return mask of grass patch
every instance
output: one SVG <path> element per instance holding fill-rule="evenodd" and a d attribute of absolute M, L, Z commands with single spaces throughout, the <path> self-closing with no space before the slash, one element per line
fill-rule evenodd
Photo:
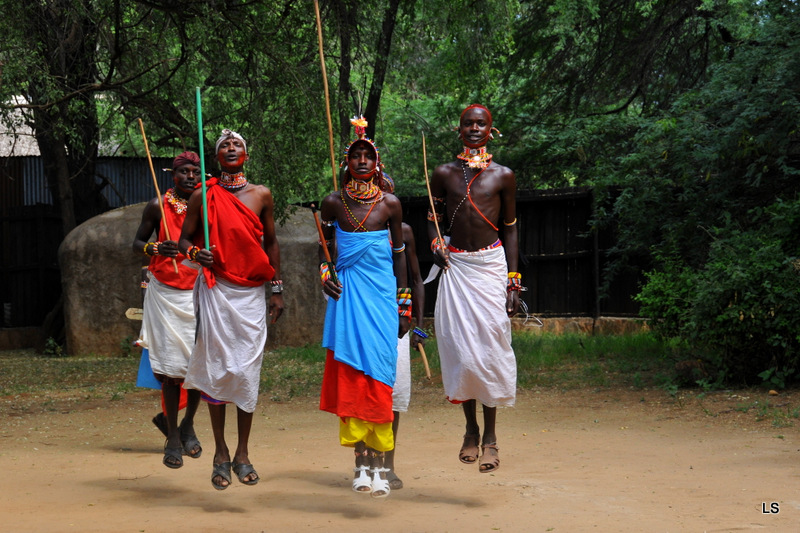
<path fill-rule="evenodd" d="M 523 388 L 539 386 L 567 389 L 586 387 L 611 387 L 618 386 L 640 388 L 663 386 L 665 379 L 672 371 L 674 360 L 673 347 L 664 344 L 648 333 L 617 336 L 590 336 L 575 334 L 538 334 L 527 332 L 520 332 L 513 335 L 513 344 L 518 364 L 518 385 Z"/>
<path fill-rule="evenodd" d="M 663 385 L 672 365 L 671 348 L 660 343 L 649 333 L 621 336 L 601 336 L 538 334 L 527 332 L 514 332 L 513 343 L 518 363 L 518 386 L 525 389 L 539 386 L 563 388 L 626 386 L 640 388 Z M 91 398 L 121 399 L 126 394 L 136 391 L 135 382 L 140 354 L 134 352 L 131 357 L 47 357 L 25 350 L 0 352 L 0 397 L 27 394 L 70 391 Z M 313 396 L 319 393 L 324 367 L 325 349 L 318 345 L 309 345 L 302 347 L 291 347 L 265 352 L 261 377 L 261 391 L 277 402 L 300 396 Z M 425 348 L 431 370 L 434 375 L 441 373 L 436 340 L 431 338 Z M 415 361 L 412 365 L 412 379 L 424 379 L 423 366 Z M 421 356 L 414 350 L 412 360 Z"/>

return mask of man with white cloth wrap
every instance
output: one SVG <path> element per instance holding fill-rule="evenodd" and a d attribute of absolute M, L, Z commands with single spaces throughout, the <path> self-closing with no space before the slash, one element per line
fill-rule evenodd
<path fill-rule="evenodd" d="M 435 265 L 426 283 L 441 273 L 435 310 L 435 327 L 445 393 L 449 401 L 462 404 L 466 422 L 466 430 L 459 454 L 460 461 L 467 464 L 478 463 L 480 473 L 495 472 L 500 464 L 495 429 L 497 408 L 514 406 L 516 391 L 516 360 L 511 345 L 510 317 L 518 311 L 522 276 L 516 272 L 518 260 L 518 236 L 515 209 L 516 181 L 512 170 L 493 161 L 485 145 L 493 137 L 492 116 L 486 107 L 474 103 L 462 111 L 458 131 L 464 147 L 457 160 L 437 167 L 431 179 L 432 209 L 428 214 L 428 226 Z M 477 420 L 477 401 L 483 405 L 484 432 L 482 438 Z M 437 222 L 446 227 L 447 240 L 438 238 Z"/>
<path fill-rule="evenodd" d="M 281 316 L 283 305 L 279 247 L 275 235 L 272 193 L 266 186 L 251 183 L 244 177 L 243 166 L 248 157 L 245 141 L 240 134 L 225 129 L 216 144 L 217 159 L 222 168 L 221 177 L 208 180 L 207 201 L 208 249 L 204 240 L 202 192 L 199 188 L 192 194 L 180 241 L 180 248 L 189 258 L 203 267 L 194 288 L 198 325 L 196 344 L 189 363 L 184 387 L 199 389 L 208 403 L 215 444 L 211 482 L 215 489 L 224 490 L 231 484 L 231 467 L 239 481 L 247 485 L 256 485 L 259 477 L 249 460 L 248 441 L 257 400 L 263 351 L 267 336 L 265 283 L 271 284 L 269 310 L 272 324 Z M 238 444 L 232 458 L 224 438 L 226 403 L 235 403 L 237 411 Z"/>

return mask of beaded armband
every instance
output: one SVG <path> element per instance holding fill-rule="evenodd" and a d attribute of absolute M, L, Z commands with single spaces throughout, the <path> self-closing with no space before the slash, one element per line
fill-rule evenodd
<path fill-rule="evenodd" d="M 160 243 L 161 245 L 161 240 L 156 242 L 149 242 L 144 246 L 143 250 L 144 254 L 145 254 L 149 256 L 154 256 L 158 255 L 158 250 Z M 152 244 L 152 253 L 148 253 L 148 247 L 151 246 Z"/>
<path fill-rule="evenodd" d="M 519 291 L 522 289 L 521 282 L 521 274 L 517 272 L 508 272 L 508 278 L 507 291 Z"/>
<path fill-rule="evenodd" d="M 195 262 L 196 262 L 196 258 L 201 249 L 197 246 L 192 246 L 187 250 L 186 255 L 190 261 Z"/>
<path fill-rule="evenodd" d="M 516 225 L 517 221 L 517 218 L 516 218 L 511 222 L 503 222 L 505 226 L 510 227 Z"/>
<path fill-rule="evenodd" d="M 336 276 L 335 267 L 333 263 L 325 262 L 320 263 L 320 273 L 321 283 L 324 285 L 327 280 L 332 279 L 336 282 Z"/>
<path fill-rule="evenodd" d="M 328 221 L 324 220 L 321 220 L 321 225 L 328 227 L 334 227 L 335 223 L 335 220 Z"/>
<path fill-rule="evenodd" d="M 411 289 L 409 288 L 397 288 L 397 294 L 398 312 L 401 317 L 411 317 L 412 310 Z"/>
<path fill-rule="evenodd" d="M 427 220 L 432 222 L 434 219 L 438 222 L 443 221 L 444 217 L 443 210 L 444 212 L 445 198 L 443 197 L 432 197 L 433 203 L 432 209 L 429 207 L 427 214 Z"/>
<path fill-rule="evenodd" d="M 271 281 L 271 290 L 272 294 L 282 294 L 283 290 L 283 284 L 282 280 L 275 280 Z"/>
<path fill-rule="evenodd" d="M 434 219 L 438 222 L 442 222 L 443 220 L 443 214 L 441 213 L 436 213 L 434 216 L 434 213 L 429 209 L 427 213 L 427 220 L 432 222 Z"/>

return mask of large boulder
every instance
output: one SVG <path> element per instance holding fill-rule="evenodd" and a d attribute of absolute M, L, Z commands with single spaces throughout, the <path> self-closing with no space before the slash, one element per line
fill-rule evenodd
<path fill-rule="evenodd" d="M 141 256 L 133 253 L 131 246 L 145 203 L 113 210 L 88 220 L 67 235 L 59 249 L 66 328 L 67 353 L 71 355 L 89 354 L 118 355 L 130 350 L 130 343 L 138 337 L 141 322 L 125 318 L 128 308 L 141 308 L 140 274 Z M 276 230 L 281 252 L 281 271 L 285 289 L 284 296 L 285 310 L 278 323 L 269 326 L 267 349 L 279 346 L 298 346 L 321 341 L 325 305 L 319 284 L 317 264 L 318 236 L 311 212 L 301 210 L 291 216 Z"/>

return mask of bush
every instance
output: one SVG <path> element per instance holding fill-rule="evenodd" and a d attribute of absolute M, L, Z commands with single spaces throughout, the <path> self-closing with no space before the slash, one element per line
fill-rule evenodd
<path fill-rule="evenodd" d="M 678 336 L 703 354 L 708 369 L 730 381 L 743 382 L 759 381 L 774 387 L 784 387 L 795 377 L 800 361 L 800 275 L 797 268 L 797 243 L 793 237 L 800 221 L 800 202 L 778 202 L 768 209 L 752 211 L 753 228 L 743 232 L 732 223 L 712 232 L 715 238 L 710 244 L 707 260 L 701 269 L 691 269 L 674 257 L 660 258 L 662 265 L 657 271 L 649 273 L 647 283 L 638 297 L 644 314 L 654 319 L 654 329 L 665 336 Z"/>

